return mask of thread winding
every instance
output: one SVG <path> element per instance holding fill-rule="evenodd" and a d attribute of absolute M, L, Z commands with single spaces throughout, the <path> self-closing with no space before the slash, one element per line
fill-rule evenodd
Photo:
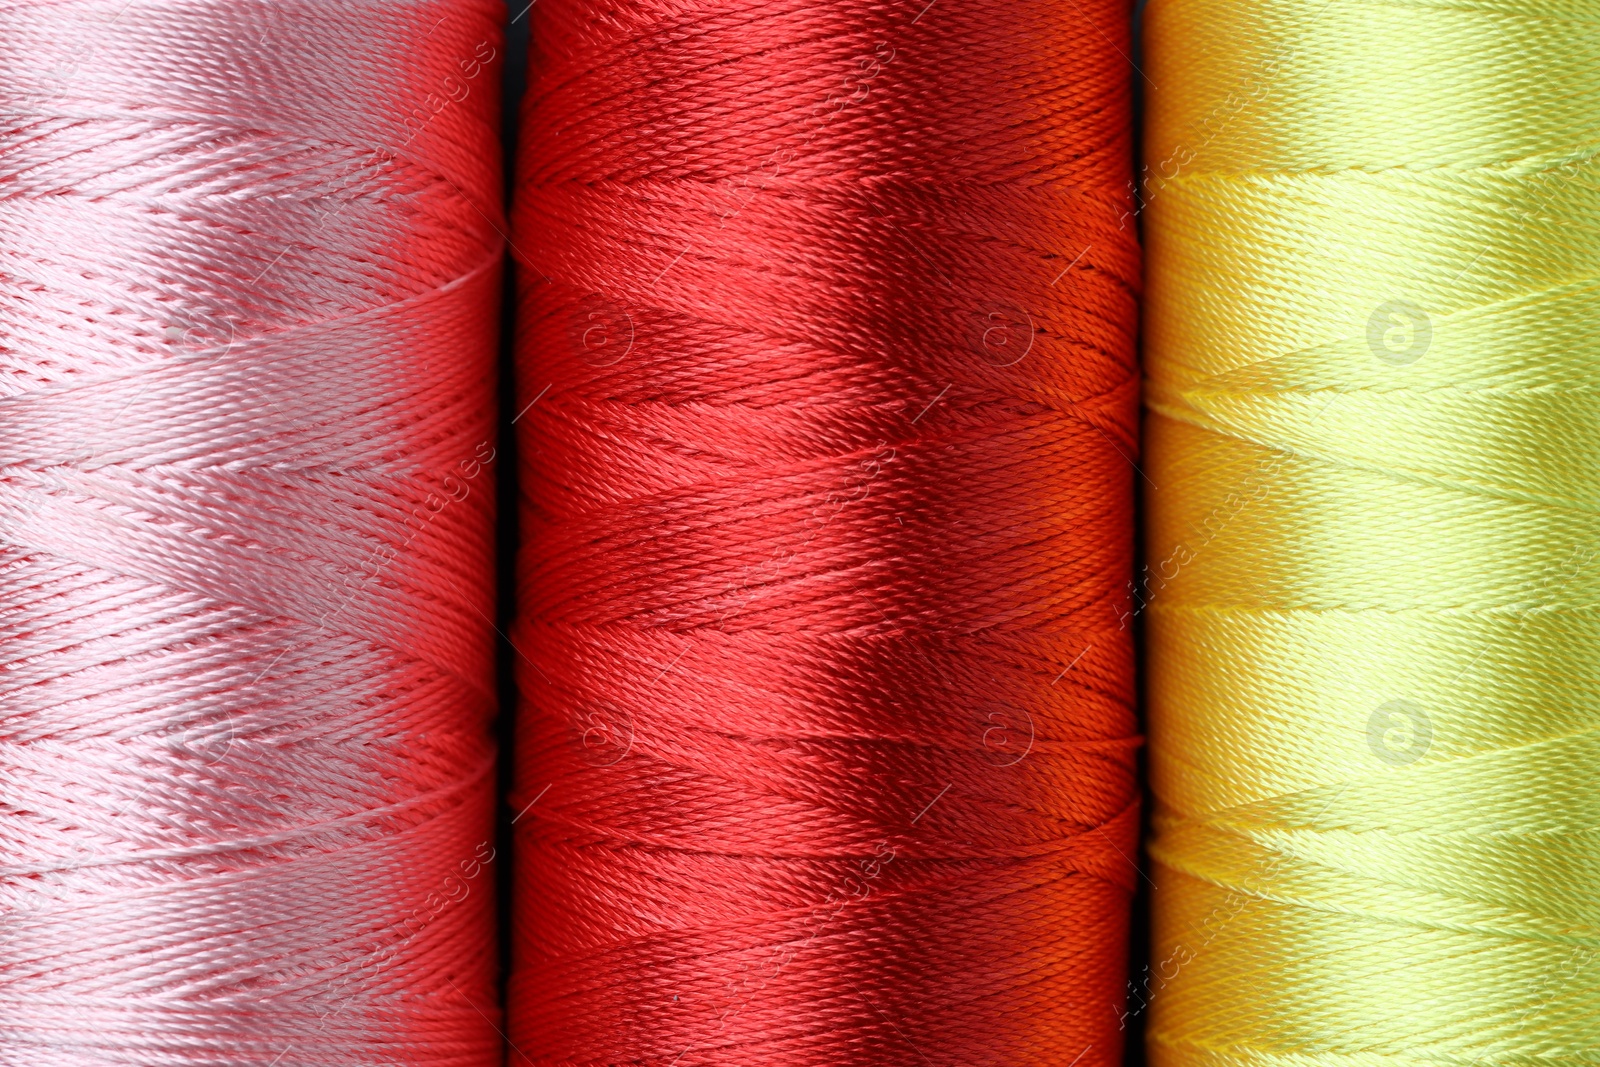
<path fill-rule="evenodd" d="M 1595 335 L 1600 326 L 1600 112 L 1600 4 L 1506 0 L 1359 0 L 1345 4 L 1155 0 L 1146 25 L 1151 78 L 1148 331 L 1150 476 L 1149 672 L 1155 920 L 1149 1055 L 1153 1064 L 1514 1064 L 1591 1062 L 1600 1046 L 1599 799 L 1595 785 L 1600 590 Z"/>
<path fill-rule="evenodd" d="M 1131 573 L 1131 461 L 1137 446 L 1134 340 L 1140 260 L 1126 215 L 1130 161 L 1128 6 L 1120 0 L 984 0 L 956 5 L 838 0 L 709 0 L 687 4 L 543 2 L 533 9 L 534 55 L 514 216 L 521 294 L 518 398 L 524 549 L 518 576 L 521 712 L 512 803 L 518 847 L 509 1033 L 520 1062 L 543 1064 L 1116 1064 L 1137 821 L 1132 653 L 1117 607 Z"/>
<path fill-rule="evenodd" d="M 0 928 L 0 1064 L 483 1067 L 499 1063 L 489 882 L 491 788 L 491 383 L 499 258 L 495 63 L 504 11 L 493 0 L 9 0 L 0 4 Z"/>

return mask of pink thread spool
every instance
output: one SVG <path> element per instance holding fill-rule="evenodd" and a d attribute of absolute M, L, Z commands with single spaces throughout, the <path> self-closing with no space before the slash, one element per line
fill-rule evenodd
<path fill-rule="evenodd" d="M 275 1067 L 498 1065 L 490 877 L 493 355 L 500 260 L 497 66 L 503 6 L 488 0 L 0 0 L 0 1065 Z"/>

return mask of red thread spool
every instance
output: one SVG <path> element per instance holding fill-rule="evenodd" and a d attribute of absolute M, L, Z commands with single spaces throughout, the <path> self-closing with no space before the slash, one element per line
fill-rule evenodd
<path fill-rule="evenodd" d="M 522 294 L 519 380 L 524 543 L 516 640 L 524 658 L 517 758 L 517 890 L 510 1036 L 522 1061 L 540 1064 L 1116 1064 L 1137 809 L 1132 645 L 1118 606 L 1131 570 L 1138 250 L 1127 218 L 1131 155 L 1125 0 L 985 0 L 945 6 L 838 0 L 728 0 L 683 4 L 545 0 L 534 9 L 535 72 L 526 107 L 516 215 Z"/>

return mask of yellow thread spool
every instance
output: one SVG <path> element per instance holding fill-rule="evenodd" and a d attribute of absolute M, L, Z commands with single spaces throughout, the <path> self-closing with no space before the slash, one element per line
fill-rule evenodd
<path fill-rule="evenodd" d="M 1147 340 L 1150 569 L 1138 591 L 1147 621 L 1156 898 L 1148 1048 L 1154 1067 L 1224 1064 L 1547 1064 L 1600 1062 L 1600 327 L 1600 0 L 1155 0 L 1145 22 L 1150 81 Z"/>

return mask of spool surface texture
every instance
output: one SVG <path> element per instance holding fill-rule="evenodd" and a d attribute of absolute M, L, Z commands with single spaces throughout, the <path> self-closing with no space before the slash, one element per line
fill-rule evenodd
<path fill-rule="evenodd" d="M 519 569 L 516 889 L 509 1035 L 523 1063 L 743 1067 L 859 1064 L 1116 1065 L 1137 822 L 1132 648 L 1118 608 L 1131 572 L 1138 254 L 1130 212 L 1129 11 L 1119 0 L 1000 0 L 926 5 L 844 0 L 585 3 L 543 0 L 532 11 L 535 60 L 524 120 L 513 238 L 520 258 L 519 389 L 523 554 Z"/>
<path fill-rule="evenodd" d="M 1150 561 L 1139 598 L 1147 611 L 1155 900 L 1149 1056 L 1155 1066 L 1591 1063 L 1600 1047 L 1600 796 L 1596 784 L 1600 718 L 1600 348 L 1600 110 L 1600 4 L 1480 0 L 1357 0 L 1349 3 L 1156 0 L 1147 14 L 1149 117 L 1147 367 Z"/>
<path fill-rule="evenodd" d="M 6 0 L 0 3 L 0 1064 L 18 1067 L 490 1067 L 499 1063 L 490 880 L 492 776 L 492 376 L 500 259 L 496 65 L 504 8 L 491 0 Z"/>

